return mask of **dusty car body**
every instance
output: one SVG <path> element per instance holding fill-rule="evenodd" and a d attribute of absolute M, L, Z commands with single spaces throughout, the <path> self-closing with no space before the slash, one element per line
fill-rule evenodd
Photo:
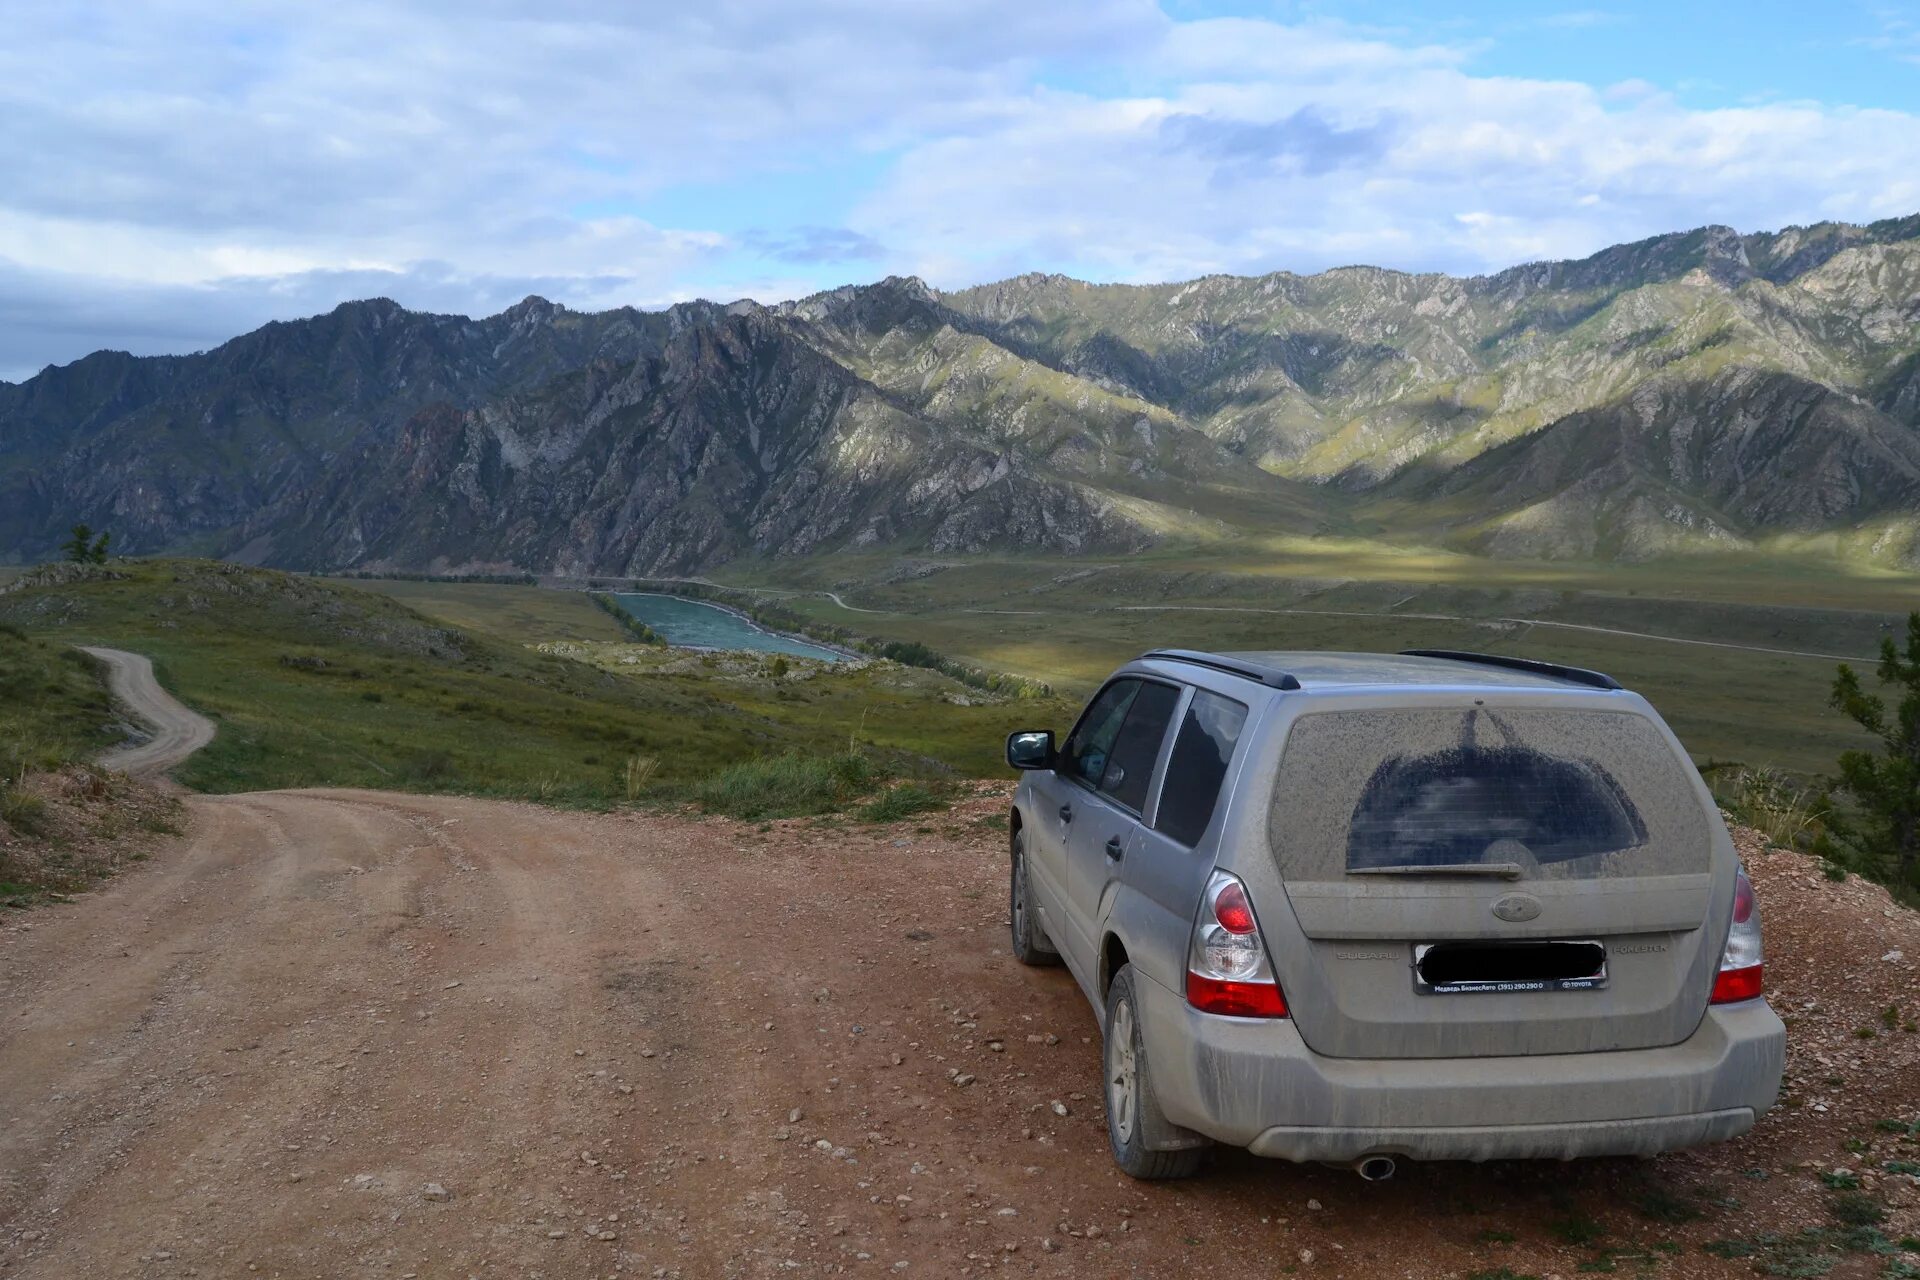
<path fill-rule="evenodd" d="M 1486 655 L 1153 652 L 1113 673 L 1062 743 L 1045 730 L 1009 736 L 1008 761 L 1023 771 L 1011 815 L 1010 906 L 1015 956 L 1033 965 L 1064 962 L 1096 1010 L 1104 1033 L 1108 1131 L 1118 1163 L 1137 1177 L 1185 1176 L 1216 1141 L 1284 1159 L 1351 1162 L 1370 1178 L 1390 1175 L 1394 1160 L 1642 1155 L 1734 1137 L 1750 1128 L 1779 1092 L 1786 1030 L 1762 997 L 1759 922 L 1752 891 L 1715 805 L 1673 734 L 1644 699 L 1598 673 Z"/>

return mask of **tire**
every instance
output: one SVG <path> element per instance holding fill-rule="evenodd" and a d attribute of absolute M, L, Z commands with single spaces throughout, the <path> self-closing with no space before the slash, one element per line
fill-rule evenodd
<path fill-rule="evenodd" d="M 1039 967 L 1055 966 L 1061 963 L 1059 954 L 1046 937 L 1043 927 L 1034 916 L 1024 850 L 1024 831 L 1015 830 L 1011 840 L 1009 903 L 1009 916 L 1012 954 L 1016 960 L 1025 965 Z"/>
<path fill-rule="evenodd" d="M 1201 1170 L 1208 1153 L 1203 1145 L 1171 1150 L 1149 1150 L 1145 1140 L 1148 1131 L 1172 1129 L 1159 1113 L 1152 1089 L 1151 1073 L 1140 1029 L 1131 966 L 1124 964 L 1114 977 L 1108 991 L 1105 1041 L 1103 1048 L 1103 1089 L 1109 1141 L 1116 1162 L 1125 1174 L 1140 1180 L 1168 1180 L 1192 1177 Z"/>

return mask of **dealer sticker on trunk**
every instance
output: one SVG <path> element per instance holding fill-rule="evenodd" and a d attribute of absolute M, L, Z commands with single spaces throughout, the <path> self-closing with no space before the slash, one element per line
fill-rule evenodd
<path fill-rule="evenodd" d="M 1525 941 L 1461 942 L 1415 945 L 1414 952 L 1415 989 L 1424 995 L 1551 992 L 1601 989 L 1607 985 L 1606 948 L 1595 940 L 1529 940 Z"/>

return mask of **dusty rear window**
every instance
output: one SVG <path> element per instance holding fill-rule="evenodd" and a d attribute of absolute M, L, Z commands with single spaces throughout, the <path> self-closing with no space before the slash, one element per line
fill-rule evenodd
<path fill-rule="evenodd" d="M 1379 709 L 1310 713 L 1295 721 L 1284 751 L 1271 806 L 1270 839 L 1284 876 L 1299 879 L 1336 879 L 1348 874 L 1417 873 L 1422 868 L 1507 868 L 1525 878 L 1588 878 L 1680 874 L 1708 869 L 1710 835 L 1689 777 L 1691 766 L 1677 756 L 1652 722 L 1634 713 L 1483 706 L 1468 708 Z"/>

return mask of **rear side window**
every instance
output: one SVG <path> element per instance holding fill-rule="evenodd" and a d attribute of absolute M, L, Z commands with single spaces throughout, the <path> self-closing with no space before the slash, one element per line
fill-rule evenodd
<path fill-rule="evenodd" d="M 1113 682 L 1104 688 L 1090 705 L 1068 738 L 1058 772 L 1064 776 L 1079 779 L 1097 787 L 1105 770 L 1108 757 L 1142 681 L 1127 679 Z"/>
<path fill-rule="evenodd" d="M 1247 706 L 1216 694 L 1198 690 L 1183 720 L 1172 750 L 1156 818 L 1156 827 L 1170 838 L 1190 847 L 1197 844 L 1210 824 L 1225 776 L 1248 712 Z"/>
<path fill-rule="evenodd" d="M 1284 875 L 1308 880 L 1429 867 L 1513 866 L 1526 879 L 1587 879 L 1700 872 L 1709 867 L 1710 833 L 1686 763 L 1649 719 L 1634 713 L 1533 707 L 1473 707 L 1330 711 L 1301 716 L 1290 732 L 1276 781 L 1268 834 Z"/>
<path fill-rule="evenodd" d="M 1152 773 L 1181 692 L 1176 687 L 1145 681 L 1133 700 L 1099 782 L 1099 789 L 1120 804 L 1137 813 L 1143 810 Z"/>

